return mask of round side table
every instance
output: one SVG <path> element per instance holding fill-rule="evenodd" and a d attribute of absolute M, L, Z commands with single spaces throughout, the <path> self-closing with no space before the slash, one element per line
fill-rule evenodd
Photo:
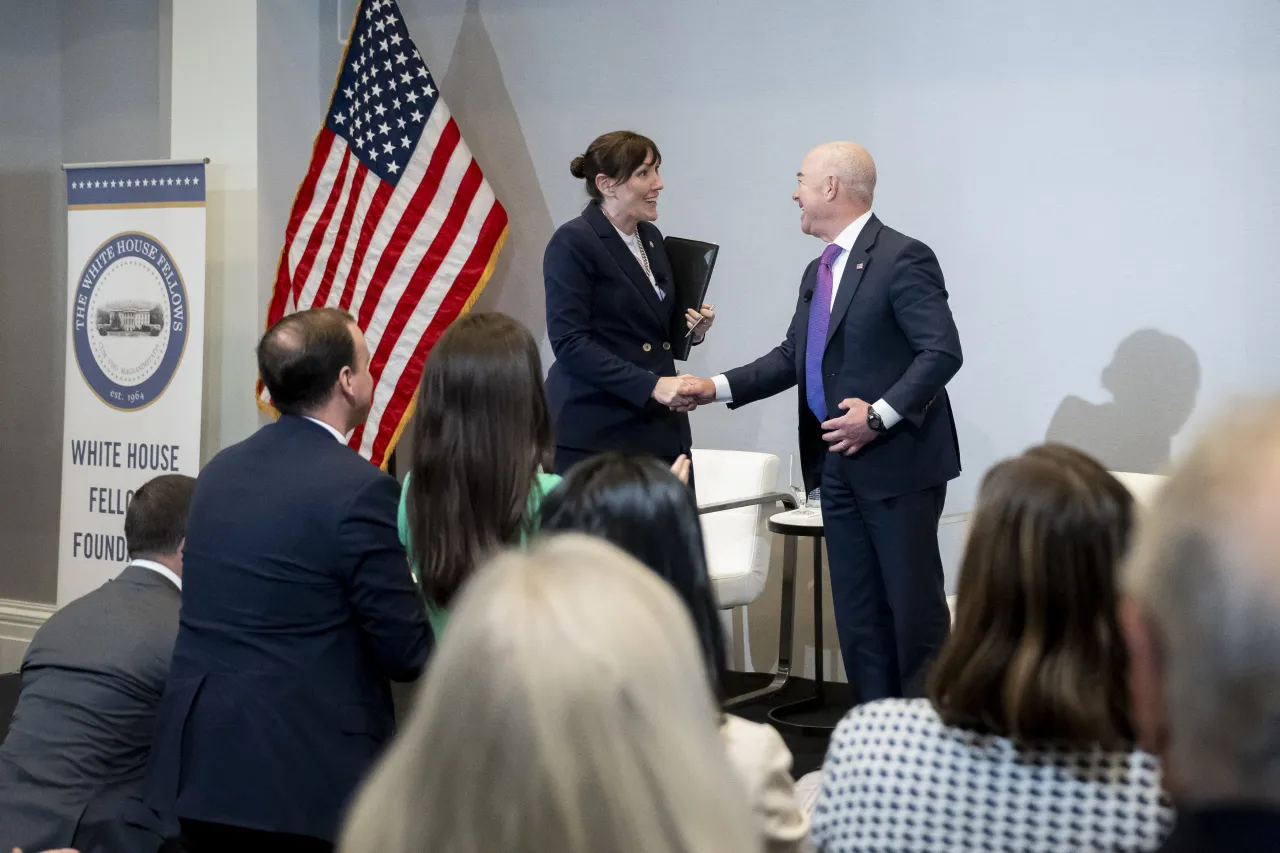
<path fill-rule="evenodd" d="M 822 564 L 824 530 L 821 509 L 802 508 L 772 515 L 766 523 L 771 532 L 788 537 L 784 558 L 784 576 L 794 576 L 796 555 L 794 544 L 800 537 L 814 538 L 813 555 L 813 610 L 815 665 L 815 688 L 813 696 L 778 706 L 768 712 L 768 719 L 779 726 L 798 731 L 803 735 L 828 736 L 835 726 L 809 724 L 790 721 L 786 717 L 827 707 L 824 678 L 823 645 Z"/>

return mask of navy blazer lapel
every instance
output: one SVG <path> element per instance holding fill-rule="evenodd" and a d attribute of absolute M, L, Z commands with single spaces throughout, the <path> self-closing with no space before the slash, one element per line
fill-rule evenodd
<path fill-rule="evenodd" d="M 838 286 L 827 329 L 826 345 L 830 344 L 836 330 L 842 321 L 851 303 L 869 262 L 869 252 L 882 226 L 878 218 L 873 215 L 867 221 L 851 249 Z"/>
<path fill-rule="evenodd" d="M 617 230 L 604 214 L 599 205 L 593 202 L 584 211 L 583 215 L 592 226 L 595 232 L 619 266 L 621 270 L 638 290 L 659 322 L 666 328 L 665 310 L 653 285 L 649 280 L 640 264 L 622 239 Z M 637 229 L 638 238 L 643 238 L 642 232 Z"/>

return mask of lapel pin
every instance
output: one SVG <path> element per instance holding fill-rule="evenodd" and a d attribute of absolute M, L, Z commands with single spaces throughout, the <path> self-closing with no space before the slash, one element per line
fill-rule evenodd
<path fill-rule="evenodd" d="M 654 245 L 653 241 L 650 240 L 649 242 L 649 246 L 653 249 Z"/>
<path fill-rule="evenodd" d="M 864 263 L 859 263 L 855 266 L 857 270 L 862 270 L 864 266 Z"/>

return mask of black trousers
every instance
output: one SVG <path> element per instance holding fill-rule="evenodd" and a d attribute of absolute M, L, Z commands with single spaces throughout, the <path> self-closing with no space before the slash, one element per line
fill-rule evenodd
<path fill-rule="evenodd" d="M 574 464 L 603 452 L 604 451 L 583 450 L 556 445 L 555 454 L 556 473 L 563 476 Z M 688 484 L 690 491 L 696 495 L 693 467 L 691 462 L 689 473 Z M 669 465 L 674 464 L 678 456 L 656 456 Z M 685 451 L 685 455 L 691 455 L 691 451 Z"/>
<path fill-rule="evenodd" d="M 287 853 L 334 853 L 334 843 L 312 837 L 248 829 L 219 824 L 183 819 L 180 822 L 182 831 L 181 848 L 186 853 Z"/>
<path fill-rule="evenodd" d="M 861 703 L 889 697 L 923 697 L 928 670 L 951 629 L 937 534 L 946 494 L 946 484 L 881 501 L 859 496 L 848 479 L 846 466 L 833 454 L 825 462 L 821 484 L 821 503 L 828 556 L 834 612 L 846 674 Z"/>

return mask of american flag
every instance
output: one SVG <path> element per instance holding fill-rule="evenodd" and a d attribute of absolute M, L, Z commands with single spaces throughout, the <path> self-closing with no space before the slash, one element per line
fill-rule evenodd
<path fill-rule="evenodd" d="M 352 434 L 349 445 L 383 468 L 412 412 L 426 356 L 443 331 L 472 305 L 490 276 L 507 232 L 508 218 L 460 134 L 393 0 L 360 0 L 325 121 L 316 138 L 308 171 L 297 193 L 287 226 L 266 326 L 288 313 L 314 307 L 338 307 L 351 312 L 367 337 L 375 389 L 369 420 Z M 269 409 L 269 396 L 259 381 L 258 403 Z"/>

